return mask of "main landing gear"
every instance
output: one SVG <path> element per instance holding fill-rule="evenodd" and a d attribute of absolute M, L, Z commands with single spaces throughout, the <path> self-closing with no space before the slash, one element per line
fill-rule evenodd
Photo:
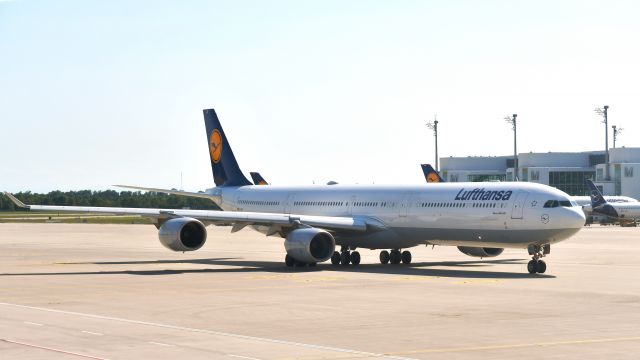
<path fill-rule="evenodd" d="M 345 266 L 351 264 L 356 265 L 360 265 L 361 257 L 358 251 L 349 251 L 349 248 L 343 245 L 340 252 L 334 252 L 331 258 L 331 262 L 334 266 L 340 264 Z"/>
<path fill-rule="evenodd" d="M 529 255 L 532 255 L 532 260 L 527 263 L 527 269 L 530 274 L 541 273 L 545 273 L 547 267 L 545 262 L 539 259 L 550 253 L 550 243 L 542 246 L 538 245 L 529 245 L 528 248 Z"/>
<path fill-rule="evenodd" d="M 402 251 L 401 253 L 399 249 L 393 249 L 389 251 L 384 250 L 380 252 L 380 256 L 379 258 L 381 263 L 384 264 L 390 263 L 393 264 L 400 264 L 401 261 L 404 264 L 410 264 L 412 260 L 412 256 L 410 251 Z"/>
<path fill-rule="evenodd" d="M 291 256 L 287 254 L 285 257 L 285 263 L 287 267 L 304 267 L 309 266 L 307 267 L 312 267 L 316 266 L 317 263 L 313 262 L 311 263 L 301 262 L 296 260 Z"/>

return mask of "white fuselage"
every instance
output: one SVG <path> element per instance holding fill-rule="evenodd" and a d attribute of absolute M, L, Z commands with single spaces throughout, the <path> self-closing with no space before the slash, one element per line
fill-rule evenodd
<path fill-rule="evenodd" d="M 356 186 L 334 185 L 295 187 L 264 186 L 222 187 L 208 190 L 209 194 L 220 195 L 222 199 L 219 204 L 225 211 L 236 211 L 308 215 L 361 217 L 378 221 L 383 229 L 372 233 L 342 232 L 335 234 L 336 244 L 374 249 L 403 248 L 424 244 L 466 246 L 526 248 L 530 244 L 540 245 L 554 243 L 565 239 L 576 233 L 584 225 L 585 215 L 577 204 L 545 208 L 544 204 L 550 200 L 570 202 L 568 195 L 556 189 L 543 185 L 530 183 L 502 182 L 498 183 L 444 183 L 409 186 Z"/>

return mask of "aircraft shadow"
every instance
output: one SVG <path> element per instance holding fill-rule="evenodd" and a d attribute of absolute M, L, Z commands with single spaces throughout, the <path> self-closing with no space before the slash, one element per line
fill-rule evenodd
<path fill-rule="evenodd" d="M 282 273 L 299 273 L 323 271 L 390 274 L 432 277 L 461 278 L 488 279 L 509 279 L 556 278 L 552 275 L 544 274 L 531 275 L 526 272 L 526 259 L 473 260 L 432 262 L 420 262 L 407 265 L 375 264 L 361 264 L 357 266 L 346 266 L 323 263 L 313 267 L 286 267 L 282 262 L 250 261 L 234 258 L 210 258 L 206 259 L 164 260 L 136 261 L 77 262 L 57 263 L 68 265 L 125 265 L 186 264 L 229 266 L 227 268 L 178 269 L 148 270 L 122 270 L 51 272 L 21 273 L 1 273 L 0 277 L 19 276 L 55 276 L 78 275 L 144 275 L 148 276 L 208 273 L 254 273 L 259 272 Z M 522 272 L 509 272 L 487 271 L 480 270 L 498 264 L 517 264 L 522 266 Z"/>

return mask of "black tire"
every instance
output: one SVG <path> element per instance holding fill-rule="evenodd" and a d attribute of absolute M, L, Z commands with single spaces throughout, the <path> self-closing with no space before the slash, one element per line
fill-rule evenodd
<path fill-rule="evenodd" d="M 401 260 L 401 255 L 399 250 L 392 250 L 390 253 L 390 263 L 396 265 L 396 264 L 400 264 Z"/>
<path fill-rule="evenodd" d="M 380 263 L 383 264 L 387 264 L 390 260 L 390 255 L 388 251 L 384 250 L 380 252 L 380 257 L 379 255 Z"/>
<path fill-rule="evenodd" d="M 527 269 L 530 274 L 535 274 L 537 271 L 537 263 L 535 260 L 530 260 L 527 266 Z"/>
<path fill-rule="evenodd" d="M 340 256 L 340 264 L 344 266 L 349 265 L 351 258 L 349 252 L 343 252 Z"/>
<path fill-rule="evenodd" d="M 288 254 L 285 257 L 285 263 L 287 267 L 293 267 L 296 261 L 295 260 L 295 259 Z"/>
<path fill-rule="evenodd" d="M 351 263 L 354 265 L 359 265 L 361 260 L 361 257 L 358 251 L 352 251 L 350 257 Z"/>
<path fill-rule="evenodd" d="M 401 260 L 403 264 L 410 264 L 412 260 L 412 255 L 410 251 L 403 251 L 401 255 Z"/>
<path fill-rule="evenodd" d="M 313 263 L 309 263 L 308 266 L 310 267 L 314 267 L 318 264 L 315 262 L 311 262 Z"/>
<path fill-rule="evenodd" d="M 341 258 L 340 253 L 336 251 L 336 253 L 335 251 L 331 257 L 331 261 L 332 265 L 339 265 L 341 260 Z"/>
<path fill-rule="evenodd" d="M 539 274 L 545 273 L 547 267 L 545 262 L 541 260 L 539 260 L 536 265 L 536 269 L 537 273 L 541 273 Z"/>

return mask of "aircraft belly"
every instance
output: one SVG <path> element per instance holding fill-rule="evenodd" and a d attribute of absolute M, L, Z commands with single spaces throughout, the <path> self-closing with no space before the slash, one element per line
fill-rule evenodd
<path fill-rule="evenodd" d="M 391 228 L 385 231 L 365 235 L 343 236 L 336 236 L 337 245 L 353 246 L 362 248 L 379 249 L 406 248 L 421 245 L 468 246 L 510 248 L 526 248 L 530 244 L 549 244 L 558 242 L 568 238 L 578 232 L 580 229 L 535 229 L 515 230 L 511 229 L 507 231 L 498 229 L 458 229 L 436 228 L 426 229 L 420 228 L 405 227 L 401 228 Z"/>

